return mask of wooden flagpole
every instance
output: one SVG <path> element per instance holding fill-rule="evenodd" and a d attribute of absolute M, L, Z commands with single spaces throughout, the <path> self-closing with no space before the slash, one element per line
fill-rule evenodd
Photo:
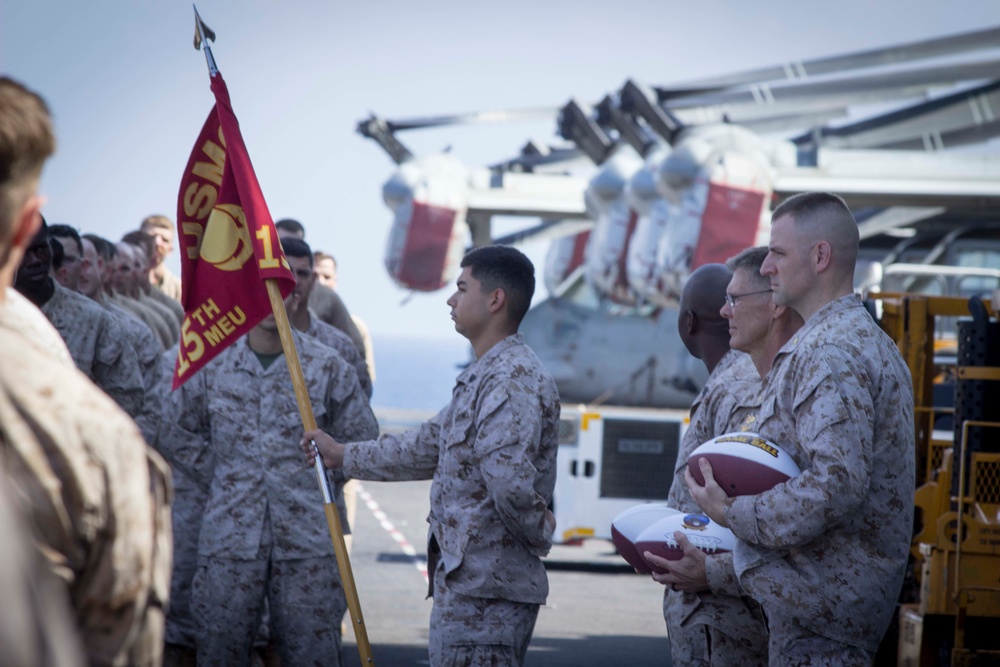
<path fill-rule="evenodd" d="M 317 457 L 314 467 L 323 497 L 325 512 L 342 584 L 352 621 L 362 665 L 374 665 L 363 617 L 336 504 L 334 490 L 322 462 L 322 457 Z M 276 279 L 268 278 L 265 283 L 272 311 L 274 315 L 293 386 L 304 430 L 313 430 L 317 427 L 304 377 L 292 334 L 285 306 Z M 211 50 L 206 41 L 206 36 L 214 41 L 215 35 L 201 20 L 196 7 L 194 7 L 196 24 L 195 49 L 204 50 L 210 75 L 215 76 L 218 72 Z"/>
<path fill-rule="evenodd" d="M 314 467 L 324 499 L 324 504 L 328 525 L 355 634 L 362 665 L 374 665 L 366 629 L 363 618 L 337 507 L 335 503 L 334 492 L 321 457 L 317 457 Z M 306 431 L 313 430 L 317 427 L 287 314 L 277 281 L 273 278 L 264 280 L 294 388 L 301 419 Z"/>

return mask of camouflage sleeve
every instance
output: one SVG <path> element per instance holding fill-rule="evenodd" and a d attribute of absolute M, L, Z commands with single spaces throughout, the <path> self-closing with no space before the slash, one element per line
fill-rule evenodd
<path fill-rule="evenodd" d="M 537 395 L 522 385 L 502 382 L 496 377 L 485 380 L 480 392 L 476 413 L 476 437 L 475 448 L 486 487 L 507 530 L 537 555 L 545 555 L 551 546 L 551 537 L 546 527 L 547 500 L 534 488 L 539 473 L 533 463 L 538 454 L 542 431 L 542 417 Z"/>
<path fill-rule="evenodd" d="M 337 440 L 343 442 L 350 442 L 370 440 L 378 436 L 378 425 L 365 394 L 361 388 L 357 375 L 353 368 L 340 360 L 338 376 L 329 383 L 330 389 L 326 398 L 326 409 L 332 417 L 329 433 Z"/>
<path fill-rule="evenodd" d="M 735 570 L 732 553 L 708 554 L 705 560 L 705 570 L 710 591 L 714 594 L 735 597 L 740 597 L 742 593 Z"/>
<path fill-rule="evenodd" d="M 735 535 L 749 544 L 773 548 L 789 548 L 806 544 L 838 524 L 856 509 L 868 492 L 871 479 L 874 408 L 864 375 L 847 355 L 828 356 L 824 359 L 813 356 L 802 371 L 793 404 L 795 432 L 786 435 L 795 439 L 803 455 L 801 474 L 761 495 L 734 498 L 726 510 L 726 518 Z"/>
<path fill-rule="evenodd" d="M 167 367 L 167 361 L 160 358 L 165 354 L 161 351 L 154 353 L 152 363 L 144 364 L 139 358 L 144 379 L 145 393 L 142 412 L 134 418 L 148 444 L 156 448 L 162 422 L 162 413 L 170 387 L 172 379 L 172 367 Z M 151 332 L 146 343 L 154 343 L 156 348 L 146 348 L 159 350 L 160 346 Z"/>
<path fill-rule="evenodd" d="M 105 524 L 90 528 L 102 537 L 94 539 L 87 557 L 87 570 L 74 584 L 73 598 L 78 610 L 83 610 L 91 630 L 86 648 L 91 664 L 121 664 L 120 657 L 142 629 L 150 594 L 154 589 L 154 563 L 157 536 L 155 532 L 156 508 L 152 497 L 146 445 L 134 423 L 124 415 L 105 412 L 93 414 L 92 423 L 81 423 L 81 432 L 87 441 L 95 443 L 92 450 L 102 466 L 105 501 Z"/>
<path fill-rule="evenodd" d="M 94 364 L 94 382 L 133 418 L 140 414 L 143 407 L 145 392 L 144 382 L 135 350 L 127 340 L 127 336 L 123 326 L 112 318 L 105 316 L 103 320 L 102 328 L 98 336 Z"/>
<path fill-rule="evenodd" d="M 367 365 L 363 357 L 353 345 L 350 346 L 345 346 L 343 350 L 336 350 L 343 356 L 344 360 L 352 366 L 357 374 L 357 378 L 362 390 L 368 399 L 372 398 L 373 388 Z"/>
<path fill-rule="evenodd" d="M 447 417 L 448 407 L 416 429 L 400 434 L 387 433 L 375 440 L 347 444 L 344 460 L 344 472 L 350 477 L 374 481 L 399 481 L 432 479 L 437 468 L 441 427 Z"/>
<path fill-rule="evenodd" d="M 42 550 L 36 544 L 27 518 L 15 498 L 15 492 L 5 468 L 0 474 L 0 533 L 5 537 L 0 543 L 0 588 L 4 593 L 4 613 L 0 615 L 0 650 L 6 664 L 29 665 L 50 665 L 54 667 L 82 667 L 85 663 L 82 647 L 63 582 L 53 574 Z"/>
<path fill-rule="evenodd" d="M 708 432 L 712 424 L 713 417 L 709 413 L 711 404 L 707 402 L 702 402 L 693 407 L 689 425 L 682 437 L 675 465 L 675 470 L 672 482 L 667 497 L 667 505 L 683 512 L 697 512 L 701 511 L 691 495 L 686 483 L 685 474 L 687 466 L 687 459 L 695 448 L 712 437 Z"/>
<path fill-rule="evenodd" d="M 206 492 L 210 489 L 214 468 L 214 459 L 210 448 L 211 428 L 207 405 L 208 400 L 206 380 L 208 369 L 204 369 L 175 391 L 168 393 L 165 397 L 157 446 L 157 450 L 170 464 Z M 176 347 L 164 354 L 176 353 Z"/>
<path fill-rule="evenodd" d="M 363 357 L 365 353 L 365 346 L 364 341 L 347 308 L 336 291 L 326 288 L 321 288 L 317 285 L 313 293 L 324 301 L 322 309 L 317 308 L 323 320 L 348 335 L 356 347 L 358 351 Z"/>

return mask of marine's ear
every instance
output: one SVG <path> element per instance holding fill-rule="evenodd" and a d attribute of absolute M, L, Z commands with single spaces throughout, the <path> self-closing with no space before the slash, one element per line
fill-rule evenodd
<path fill-rule="evenodd" d="M 488 303 L 488 307 L 491 314 L 499 312 L 506 304 L 506 294 L 502 288 L 497 288 L 492 291 Z"/>
<path fill-rule="evenodd" d="M 35 194 L 27 200 L 13 220 L 10 238 L 10 246 L 23 250 L 28 246 L 40 228 L 42 219 L 40 211 L 46 200 L 44 196 Z"/>

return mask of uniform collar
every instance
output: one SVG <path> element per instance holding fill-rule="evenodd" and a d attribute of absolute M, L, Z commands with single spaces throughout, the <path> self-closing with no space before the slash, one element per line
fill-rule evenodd
<path fill-rule="evenodd" d="M 493 361 L 507 350 L 517 345 L 523 345 L 523 334 L 517 333 L 505 338 L 497 343 L 492 347 L 481 357 L 469 365 L 458 377 L 456 381 L 459 384 L 470 384 L 475 381 L 480 372 L 479 368 L 487 368 Z"/>
<path fill-rule="evenodd" d="M 843 317 L 850 310 L 863 307 L 860 298 L 857 294 L 852 293 L 829 302 L 817 311 L 782 347 L 777 356 L 792 353 L 797 347 L 799 342 L 809 337 L 811 333 L 832 319 Z"/>

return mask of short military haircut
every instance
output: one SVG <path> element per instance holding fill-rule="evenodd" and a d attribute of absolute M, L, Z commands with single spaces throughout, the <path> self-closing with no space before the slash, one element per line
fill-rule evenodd
<path fill-rule="evenodd" d="M 146 217 L 142 221 L 139 230 L 143 232 L 148 232 L 154 229 L 167 229 L 173 231 L 174 227 L 173 222 L 166 216 L 158 214 L 154 214 Z"/>
<path fill-rule="evenodd" d="M 156 251 L 156 242 L 153 236 L 145 232 L 136 230 L 128 233 L 123 236 L 121 241 L 131 245 L 140 247 L 145 253 L 148 259 L 152 259 Z"/>
<path fill-rule="evenodd" d="M 0 77 L 0 232 L 5 234 L 13 223 L 13 218 L 28 199 L 32 196 L 44 162 L 55 151 L 55 139 L 48 107 L 42 98 L 9 77 Z"/>
<path fill-rule="evenodd" d="M 827 192 L 808 192 L 794 195 L 783 201 L 773 212 L 772 221 L 784 216 L 789 216 L 795 221 L 796 227 L 805 229 L 813 239 L 828 241 L 834 251 L 834 256 L 844 260 L 844 265 L 850 267 L 852 271 L 857 257 L 859 241 L 859 233 L 856 219 L 844 200 L 838 195 Z"/>
<path fill-rule="evenodd" d="M 32 238 L 31 244 L 39 243 L 44 240 L 48 245 L 50 249 L 50 253 L 54 254 L 57 252 L 53 246 L 52 240 L 49 236 L 49 227 L 44 217 L 40 215 L 41 224 L 38 230 Z M 60 255 L 62 251 L 61 244 L 58 251 Z"/>
<path fill-rule="evenodd" d="M 83 235 L 82 238 L 86 239 L 94 245 L 96 251 L 105 262 L 112 260 L 117 254 L 117 248 L 112 242 L 98 235 L 89 233 Z"/>
<path fill-rule="evenodd" d="M 63 264 L 65 257 L 64 245 L 56 238 L 50 236 L 48 239 L 48 243 L 51 251 L 51 267 L 56 270 L 60 269 Z"/>
<path fill-rule="evenodd" d="M 500 245 L 489 245 L 472 250 L 461 260 L 461 267 L 468 267 L 472 277 L 479 281 L 482 291 L 489 292 L 499 288 L 505 292 L 509 316 L 513 323 L 519 325 L 530 306 L 535 287 L 534 267 L 531 262 L 523 253 L 512 247 Z"/>
<path fill-rule="evenodd" d="M 299 221 L 289 218 L 283 218 L 274 223 L 277 230 L 278 229 L 292 234 L 301 235 L 304 239 L 305 233 L 305 228 Z"/>
<path fill-rule="evenodd" d="M 321 261 L 325 259 L 329 259 L 333 264 L 336 269 L 337 267 L 337 262 L 334 256 L 325 252 L 318 250 L 313 253 L 315 263 L 319 263 Z"/>
<path fill-rule="evenodd" d="M 76 229 L 69 225 L 63 224 L 53 224 L 48 227 L 50 237 L 65 238 L 70 238 L 74 240 L 78 248 L 82 253 L 82 242 L 81 237 Z"/>
<path fill-rule="evenodd" d="M 770 277 L 761 275 L 761 268 L 766 257 L 769 251 L 766 246 L 759 246 L 745 249 L 736 255 L 730 258 L 726 262 L 726 266 L 730 271 L 734 273 L 738 270 L 746 271 L 755 287 L 761 289 L 768 289 L 770 286 Z"/>
<path fill-rule="evenodd" d="M 309 245 L 303 240 L 293 237 L 285 237 L 280 240 L 285 255 L 298 258 L 308 258 L 310 267 L 313 267 L 313 254 Z"/>

